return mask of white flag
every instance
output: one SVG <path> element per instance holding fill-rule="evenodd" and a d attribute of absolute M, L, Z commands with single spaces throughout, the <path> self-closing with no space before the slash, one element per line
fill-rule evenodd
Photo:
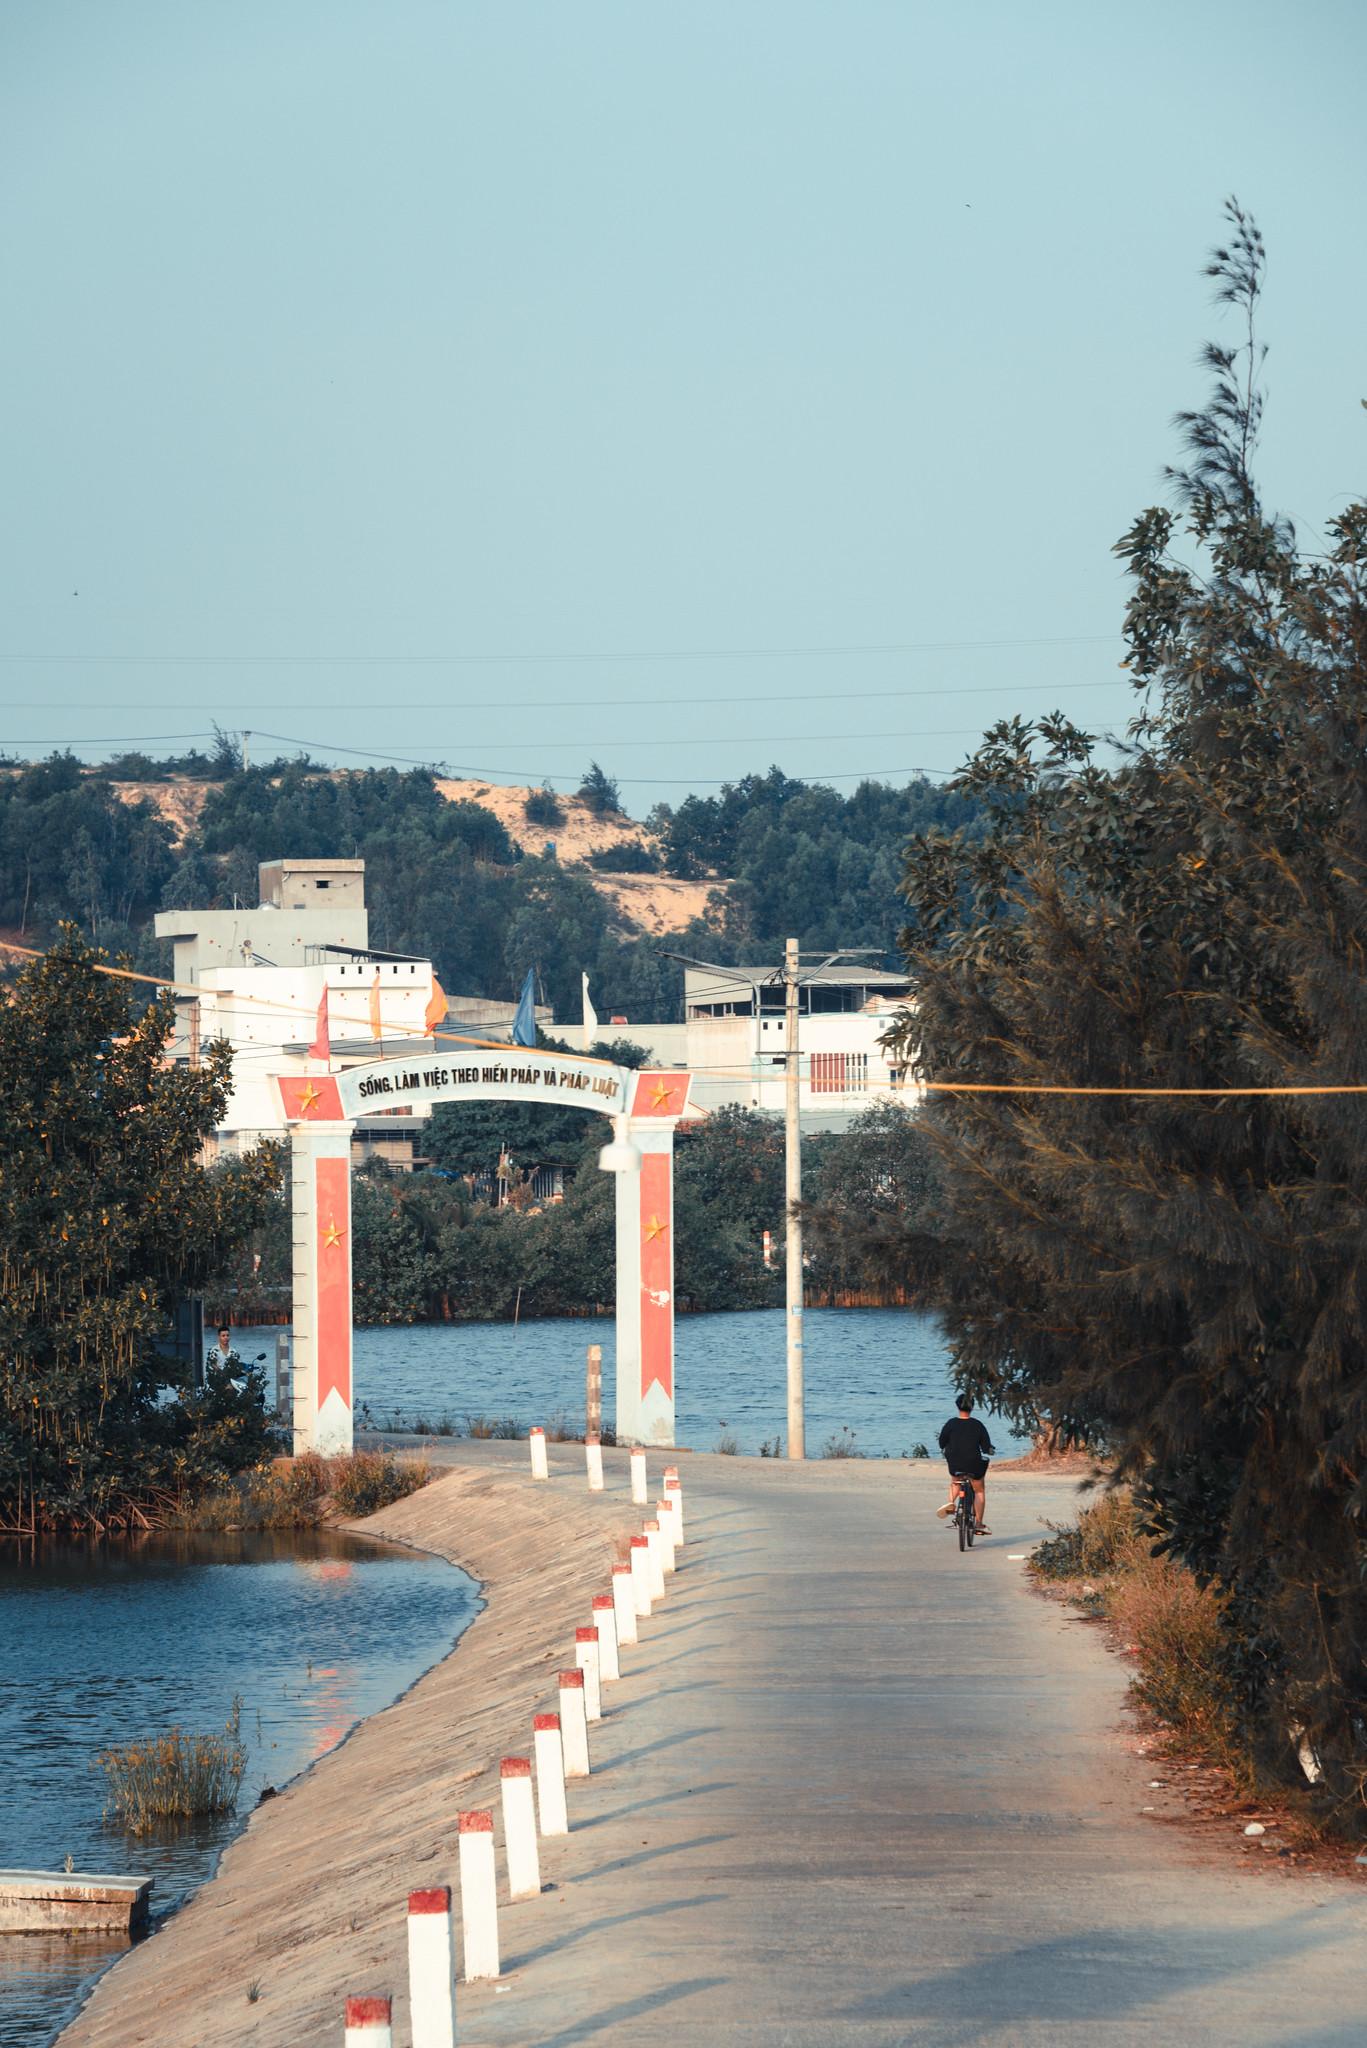
<path fill-rule="evenodd" d="M 595 1041 L 598 1031 L 598 1019 L 590 998 L 588 973 L 584 972 L 582 976 L 583 1010 L 583 1042 L 585 1051 Z"/>

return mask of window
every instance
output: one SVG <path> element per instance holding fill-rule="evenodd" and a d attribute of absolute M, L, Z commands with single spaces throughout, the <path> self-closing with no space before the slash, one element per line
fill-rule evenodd
<path fill-rule="evenodd" d="M 866 1091 L 868 1083 L 868 1055 L 864 1053 L 813 1053 L 811 1061 L 809 1091 L 814 1094 L 858 1093 Z"/>

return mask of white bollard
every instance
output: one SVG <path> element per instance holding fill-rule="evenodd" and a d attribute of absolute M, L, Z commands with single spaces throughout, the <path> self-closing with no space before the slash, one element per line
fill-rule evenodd
<path fill-rule="evenodd" d="M 592 1603 L 593 1622 L 598 1631 L 599 1671 L 600 1682 L 616 1682 L 620 1677 L 620 1663 L 618 1654 L 615 1603 L 612 1594 L 594 1596 Z"/>
<path fill-rule="evenodd" d="M 639 1642 L 633 1568 L 628 1562 L 612 1566 L 612 1580 L 614 1615 L 619 1653 L 621 1645 L 633 1645 Z"/>
<path fill-rule="evenodd" d="M 645 1505 L 648 1498 L 646 1452 L 641 1448 L 633 1448 L 630 1453 L 631 1498 L 635 1505 Z"/>
<path fill-rule="evenodd" d="M 518 1757 L 504 1757 L 500 1764 L 500 1775 L 506 1858 L 510 1899 L 517 1899 L 540 1895 L 541 1885 L 530 1759 Z"/>
<path fill-rule="evenodd" d="M 530 1429 L 529 1440 L 532 1476 L 537 1479 L 547 1479 L 549 1475 L 545 1433 L 544 1428 L 537 1426 Z"/>
<path fill-rule="evenodd" d="M 456 2019 L 450 1888 L 443 1886 L 409 1892 L 407 1926 L 412 2048 L 456 2048 Z"/>
<path fill-rule="evenodd" d="M 535 1715 L 533 1724 L 537 1803 L 540 1833 L 545 1837 L 568 1834 L 565 1777 L 560 1718 L 555 1712 Z"/>
<path fill-rule="evenodd" d="M 604 1491 L 604 1484 L 601 1441 L 597 1435 L 587 1435 L 585 1441 L 587 1477 L 589 1491 Z"/>
<path fill-rule="evenodd" d="M 676 1528 L 677 1516 L 672 1496 L 666 1495 L 656 1504 L 657 1518 L 660 1526 L 662 1564 L 666 1574 L 676 1571 Z"/>
<path fill-rule="evenodd" d="M 575 1645 L 576 1666 L 584 1673 L 584 1700 L 586 1720 L 590 1722 L 602 1719 L 598 1633 L 596 1627 L 577 1627 Z"/>
<path fill-rule="evenodd" d="M 648 1617 L 652 1610 L 650 1586 L 651 1582 L 647 1539 L 643 1535 L 630 1540 L 630 1565 L 635 1613 L 640 1618 Z"/>
<path fill-rule="evenodd" d="M 559 1675 L 559 1703 L 565 1776 L 567 1780 L 590 1776 L 585 1695 L 584 1672 L 577 1667 L 571 1671 L 562 1670 Z"/>
<path fill-rule="evenodd" d="M 344 2048 L 392 2048 L 392 2008 L 390 1996 L 360 1996 L 346 1997 L 344 2015 Z"/>
<path fill-rule="evenodd" d="M 676 1468 L 669 1468 L 665 1473 L 664 1492 L 673 1499 L 678 1518 L 676 1533 L 676 1543 L 681 1546 L 684 1540 L 684 1518 L 682 1489 Z"/>
<path fill-rule="evenodd" d="M 466 1981 L 500 1977 L 500 1964 L 497 1919 L 497 1903 L 492 1811 L 468 1811 L 459 1813 L 459 1857 L 463 1951 L 463 1973 Z"/>
<path fill-rule="evenodd" d="M 644 1534 L 646 1538 L 650 1594 L 652 1602 L 662 1599 L 665 1593 L 662 1538 L 658 1519 L 644 1523 Z"/>

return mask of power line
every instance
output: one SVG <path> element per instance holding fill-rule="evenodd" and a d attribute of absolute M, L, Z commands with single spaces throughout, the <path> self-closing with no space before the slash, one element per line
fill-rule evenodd
<path fill-rule="evenodd" d="M 869 701 L 974 696 L 1001 696 L 1012 684 L 982 685 L 961 689 L 947 684 L 928 689 L 863 690 L 846 688 L 843 683 L 820 691 L 771 695 L 727 693 L 715 696 L 651 697 L 651 708 L 770 705 L 810 702 L 829 703 L 832 699 Z M 628 708 L 629 700 L 617 698 L 571 699 L 562 696 L 524 700 L 488 700 L 454 706 L 462 713 L 544 710 L 575 712 L 582 710 Z M 315 712 L 328 708 L 313 702 L 285 704 L 278 697 L 268 700 L 233 700 L 234 714 L 264 709 Z M 388 712 L 451 712 L 451 699 L 386 701 Z M 1134 683 L 1127 677 L 1088 682 L 1050 685 L 1051 694 L 1122 687 L 1133 693 Z M 90 705 L 42 700 L 16 701 L 8 707 L 12 712 L 35 710 L 51 712 L 86 712 Z M 161 712 L 180 708 L 159 703 L 124 703 L 122 709 L 132 712 Z"/>
<path fill-rule="evenodd" d="M 0 652 L 0 665 L 144 666 L 151 667 L 186 666 L 369 667 L 379 665 L 406 667 L 588 665 L 640 662 L 694 662 L 854 657 L 1121 643 L 1122 635 L 1093 634 L 812 645 L 579 652 L 508 652 L 425 654 L 368 653 L 364 654 L 92 654 L 60 653 L 28 654 Z"/>

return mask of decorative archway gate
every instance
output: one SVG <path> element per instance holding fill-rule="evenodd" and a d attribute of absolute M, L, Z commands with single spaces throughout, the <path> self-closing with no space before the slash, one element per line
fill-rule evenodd
<path fill-rule="evenodd" d="M 688 1073 L 640 1070 L 512 1046 L 505 1053 L 482 1048 L 369 1062 L 335 1073 L 276 1077 L 291 1140 L 294 1445 L 331 1454 L 350 1450 L 353 1444 L 351 1142 L 356 1117 L 408 1105 L 464 1101 L 510 1101 L 587 1108 L 623 1122 L 616 1127 L 641 1153 L 641 1171 L 616 1172 L 616 1429 L 619 1442 L 674 1443 L 674 1323 L 673 1158 L 675 1129 L 688 1104 Z"/>

